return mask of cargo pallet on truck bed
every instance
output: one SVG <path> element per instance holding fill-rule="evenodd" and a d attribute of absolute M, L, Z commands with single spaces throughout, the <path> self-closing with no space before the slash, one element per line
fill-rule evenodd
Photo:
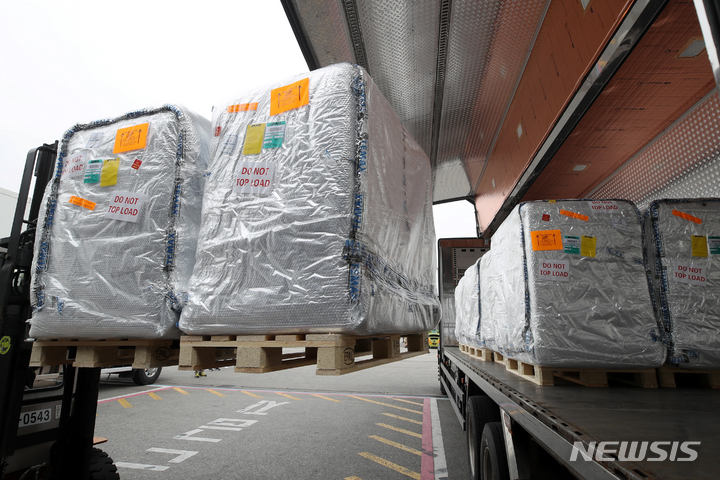
<path fill-rule="evenodd" d="M 483 471 L 479 461 L 486 452 L 500 452 L 495 461 L 507 463 L 511 479 L 620 479 L 627 480 L 709 478 L 717 478 L 717 427 L 720 423 L 720 394 L 713 388 L 686 388 L 684 380 L 696 380 L 712 386 L 717 372 L 695 371 L 666 366 L 656 369 L 615 371 L 611 370 L 562 369 L 535 366 L 510 359 L 489 349 L 456 344 L 452 329 L 441 324 L 441 336 L 438 354 L 441 392 L 446 393 L 461 425 L 466 432 L 471 467 Z M 481 239 L 442 239 L 438 245 L 440 290 L 444 296 L 454 295 L 458 271 L 463 271 L 485 252 L 486 242 Z M 465 256 L 461 262 L 452 249 L 475 248 L 475 259 Z M 626 384 L 634 374 L 647 377 L 637 385 L 656 388 L 637 388 Z M 586 388 L 577 384 L 607 386 L 610 380 L 611 388 Z M 622 456 L 622 447 L 628 457 L 641 457 L 633 462 Z M 491 449 L 484 441 L 495 442 Z M 667 458 L 663 461 L 657 461 L 663 453 Z"/>

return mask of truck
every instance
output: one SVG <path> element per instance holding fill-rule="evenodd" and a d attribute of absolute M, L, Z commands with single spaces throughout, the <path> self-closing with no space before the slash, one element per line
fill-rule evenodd
<path fill-rule="evenodd" d="M 490 248 L 484 239 L 439 239 L 439 280 L 443 311 L 443 325 L 438 353 L 440 390 L 449 397 L 459 421 L 467 435 L 470 478 L 491 479 L 584 479 L 713 478 L 718 465 L 712 453 L 717 434 L 706 426 L 719 420 L 717 390 L 692 388 L 624 388 L 620 383 L 601 388 L 581 386 L 557 380 L 554 386 L 538 386 L 527 379 L 534 372 L 518 372 L 518 366 L 462 351 L 455 336 L 453 316 L 455 287 L 465 271 Z M 628 456 L 636 460 L 625 460 L 619 448 L 634 448 Z M 670 413 L 673 419 L 670 425 L 663 421 Z"/>
<path fill-rule="evenodd" d="M 369 0 L 280 0 L 310 70 L 340 62 L 359 64 L 370 73 L 408 130 L 430 158 L 433 169 L 433 202 L 470 201 L 475 208 L 477 238 L 440 240 L 438 249 L 440 297 L 444 307 L 438 352 L 440 388 L 452 401 L 457 417 L 466 432 L 471 478 L 499 479 L 556 478 L 603 479 L 716 478 L 715 427 L 720 419 L 720 399 L 716 390 L 684 387 L 663 389 L 573 387 L 569 385 L 539 387 L 497 363 L 467 355 L 453 338 L 452 304 L 454 288 L 464 271 L 490 247 L 490 237 L 518 202 L 542 199 L 630 199 L 644 209 L 654 198 L 719 197 L 720 110 L 717 87 L 720 82 L 720 8 L 714 0 L 575 0 L 382 2 Z M 65 367 L 62 387 L 36 394 L 28 391 L 30 346 L 24 324 L 30 314 L 28 291 L 35 223 L 44 186 L 52 174 L 55 146 L 49 144 L 30 151 L 18 200 L 23 209 L 37 173 L 29 215 L 16 214 L 0 272 L 0 477 L 10 474 L 11 462 L 19 460 L 31 471 L 46 462 L 64 478 L 116 478 L 109 459 L 93 446 L 93 435 L 100 369 Z M 623 443 L 634 442 L 644 453 L 627 462 L 617 454 Z"/>
<path fill-rule="evenodd" d="M 463 274 L 491 245 L 491 236 L 517 204 L 524 201 L 574 199 L 630 199 L 643 211 L 654 199 L 718 197 L 718 133 L 705 126 L 717 124 L 719 7 L 716 1 L 628 1 L 469 2 L 444 0 L 419 4 L 382 5 L 378 2 L 307 2 L 288 0 L 282 2 L 310 69 L 341 60 L 365 66 L 393 104 L 406 127 L 428 153 L 434 170 L 434 204 L 465 200 L 475 205 L 477 238 L 439 239 L 439 292 L 443 309 L 438 353 L 440 388 L 450 398 L 467 437 L 471 478 L 513 479 L 540 478 L 716 478 L 717 467 L 714 429 L 720 408 L 717 390 L 682 387 L 651 389 L 573 387 L 569 385 L 537 386 L 500 363 L 469 354 L 454 338 L 454 289 Z M 633 461 L 624 461 L 618 451 L 633 445 L 648 450 Z"/>

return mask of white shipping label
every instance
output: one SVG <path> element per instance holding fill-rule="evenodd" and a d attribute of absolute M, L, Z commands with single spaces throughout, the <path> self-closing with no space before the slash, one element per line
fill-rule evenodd
<path fill-rule="evenodd" d="M 224 142 L 222 145 L 221 155 L 231 155 L 234 151 L 238 141 L 238 134 L 229 134 L 224 137 Z"/>
<path fill-rule="evenodd" d="M 251 194 L 262 195 L 272 193 L 275 163 L 263 162 L 246 162 L 238 164 L 238 175 L 234 178 L 233 193 L 244 194 Z"/>
<path fill-rule="evenodd" d="M 613 228 L 614 228 L 619 231 L 626 231 L 628 226 L 627 222 L 623 217 L 619 216 L 613 216 L 612 218 L 612 222 Z"/>
<path fill-rule="evenodd" d="M 103 133 L 97 132 L 91 134 L 89 139 L 86 145 L 86 148 L 96 148 L 100 146 L 102 142 L 103 138 Z"/>
<path fill-rule="evenodd" d="M 673 265 L 672 278 L 676 282 L 702 286 L 706 286 L 707 272 L 707 266 L 699 266 L 678 262 L 677 264 Z"/>
<path fill-rule="evenodd" d="M 76 154 L 69 155 L 64 159 L 62 175 L 63 178 L 72 178 L 82 176 L 84 172 L 85 168 L 85 159 L 83 154 L 79 153 L 74 153 Z"/>
<path fill-rule="evenodd" d="M 541 280 L 564 281 L 569 281 L 570 277 L 570 269 L 569 271 L 570 264 L 569 260 L 545 260 L 539 259 L 538 267 L 539 279 Z"/>
<path fill-rule="evenodd" d="M 615 201 L 590 201 L 588 203 L 591 209 L 595 213 L 612 213 L 621 211 L 619 207 Z"/>
<path fill-rule="evenodd" d="M 127 222 L 136 223 L 142 211 L 142 207 L 147 198 L 146 194 L 118 191 L 111 193 L 111 203 L 104 217 L 113 220 L 119 220 Z"/>

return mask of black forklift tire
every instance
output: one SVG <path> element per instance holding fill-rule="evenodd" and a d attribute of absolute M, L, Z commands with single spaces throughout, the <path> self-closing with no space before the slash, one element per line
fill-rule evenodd
<path fill-rule="evenodd" d="M 136 384 L 141 385 L 146 385 L 153 384 L 159 377 L 163 367 L 156 367 L 158 368 L 142 369 L 137 369 L 133 371 L 133 380 Z"/>
<path fill-rule="evenodd" d="M 484 427 L 480 444 L 480 467 L 483 480 L 510 480 L 507 457 L 504 442 L 501 422 L 487 422 Z"/>
<path fill-rule="evenodd" d="M 469 468 L 470 478 L 474 480 L 481 480 L 481 443 L 485 425 L 489 422 L 500 422 L 500 410 L 497 404 L 490 398 L 486 396 L 473 396 L 468 399 L 467 406 L 467 420 L 466 424 L 468 455 Z"/>
<path fill-rule="evenodd" d="M 107 453 L 93 446 L 90 459 L 90 480 L 120 480 L 120 477 L 117 471 L 117 468 Z"/>

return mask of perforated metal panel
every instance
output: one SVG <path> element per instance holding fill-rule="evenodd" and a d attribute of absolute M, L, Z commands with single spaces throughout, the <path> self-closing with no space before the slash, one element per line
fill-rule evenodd
<path fill-rule="evenodd" d="M 443 170 L 446 163 L 455 163 L 460 158 L 467 164 L 474 163 L 484 164 L 490 155 L 495 139 L 524 68 L 527 56 L 535 37 L 535 32 L 546 6 L 546 0 L 501 1 L 479 2 L 472 0 L 452 1 L 447 59 L 447 69 L 437 158 L 434 191 L 434 201 L 457 197 L 465 185 L 455 168 Z M 478 168 L 474 178 L 469 179 L 470 187 L 474 189 L 482 168 Z"/>
<path fill-rule="evenodd" d="M 306 30 L 313 33 L 306 38 L 308 38 L 320 64 L 324 66 L 342 62 L 357 63 L 353 50 L 342 4 L 339 0 L 321 2 L 294 2 L 295 7 Z"/>
<path fill-rule="evenodd" d="M 430 150 L 434 91 L 435 87 L 440 4 L 439 0 L 412 2 L 404 0 L 391 0 L 380 2 L 369 0 L 358 0 L 357 5 L 370 74 L 395 110 L 405 127 L 429 156 Z"/>
<path fill-rule="evenodd" d="M 434 168 L 434 202 L 471 196 L 478 179 L 468 177 L 468 164 L 486 162 L 522 72 L 548 0 L 493 0 L 482 2 L 474 0 L 426 0 L 410 2 L 406 0 L 342 0 L 310 1 L 292 0 L 321 67 L 343 61 L 356 62 L 365 66 L 410 133 L 432 160 Z M 477 178 L 482 168 L 472 169 Z"/>
<path fill-rule="evenodd" d="M 663 198 L 683 198 L 716 197 L 720 196 L 720 98 L 716 92 L 707 97 L 673 125 L 659 136 L 641 152 L 627 162 L 625 166 L 604 184 L 591 194 L 591 198 L 626 198 L 632 200 L 642 209 L 646 208 L 652 200 Z"/>

